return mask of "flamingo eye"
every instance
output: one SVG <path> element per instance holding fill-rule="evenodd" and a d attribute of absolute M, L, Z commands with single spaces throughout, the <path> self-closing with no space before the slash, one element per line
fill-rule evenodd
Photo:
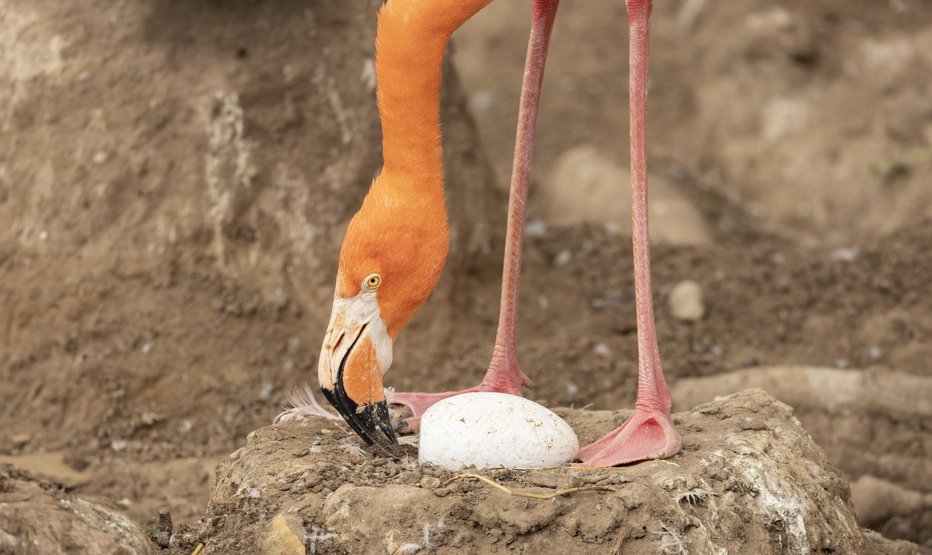
<path fill-rule="evenodd" d="M 381 284 L 382 280 L 381 276 L 377 274 L 373 274 L 368 276 L 364 281 L 366 287 L 371 290 L 375 290 Z"/>

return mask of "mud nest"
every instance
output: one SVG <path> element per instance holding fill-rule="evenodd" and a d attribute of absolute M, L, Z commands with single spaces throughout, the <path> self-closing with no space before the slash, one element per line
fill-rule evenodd
<path fill-rule="evenodd" d="M 590 553 L 597 548 L 603 552 L 648 553 L 824 553 L 910 552 L 911 546 L 888 541 L 860 529 L 850 509 L 848 486 L 786 405 L 761 390 L 747 390 L 673 416 L 683 435 L 683 451 L 673 459 L 617 468 L 560 468 L 528 471 L 494 470 L 451 472 L 429 466 L 417 466 L 414 448 L 402 461 L 378 457 L 363 449 L 342 423 L 318 419 L 265 427 L 250 434 L 246 446 L 233 453 L 220 467 L 206 516 L 179 533 L 177 546 L 184 550 L 202 544 L 212 552 L 337 553 L 461 553 L 529 552 Z M 618 425 L 627 412 L 557 409 L 586 443 Z"/>

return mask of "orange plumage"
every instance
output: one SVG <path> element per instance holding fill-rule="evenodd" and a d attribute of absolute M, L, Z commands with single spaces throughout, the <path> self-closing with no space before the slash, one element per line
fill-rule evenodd
<path fill-rule="evenodd" d="M 356 296 L 366 275 L 379 273 L 384 281 L 377 295 L 382 317 L 393 340 L 435 288 L 447 256 L 449 238 L 444 193 L 439 101 L 443 55 L 452 32 L 491 0 L 390 0 L 379 13 L 376 67 L 378 78 L 378 104 L 383 133 L 383 170 L 372 186 L 359 211 L 351 221 L 341 250 L 336 297 Z"/>
<path fill-rule="evenodd" d="M 447 43 L 453 31 L 491 0 L 388 0 L 379 13 L 376 68 L 378 79 L 377 95 L 383 134 L 383 170 L 373 183 L 358 213 L 351 220 L 341 249 L 333 309 L 318 365 L 318 380 L 325 395 L 360 436 L 389 454 L 395 453 L 397 441 L 390 423 L 381 378 L 392 363 L 392 342 L 437 285 L 448 251 L 449 235 L 445 205 L 439 108 L 442 62 Z"/>

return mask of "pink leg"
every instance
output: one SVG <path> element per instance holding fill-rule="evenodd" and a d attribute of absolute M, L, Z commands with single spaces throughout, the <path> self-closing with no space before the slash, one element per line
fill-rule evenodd
<path fill-rule="evenodd" d="M 638 351 L 638 394 L 634 412 L 620 427 L 581 451 L 577 456 L 583 465 L 596 466 L 611 466 L 650 459 L 671 457 L 680 450 L 680 437 L 670 418 L 671 399 L 664 377 L 660 361 L 652 302 L 649 247 L 647 197 L 646 148 L 646 94 L 651 0 L 627 0 L 630 38 L 630 97 L 633 248 L 634 258 Z"/>
<path fill-rule="evenodd" d="M 406 423 L 407 429 L 417 429 L 420 417 L 429 406 L 445 398 L 468 392 L 487 391 L 522 395 L 522 386 L 530 386 L 530 381 L 520 368 L 515 351 L 518 287 L 523 243 L 523 233 L 528 185 L 533 149 L 533 142 L 544 70 L 551 31 L 555 18 L 559 0 L 533 0 L 531 31 L 522 85 L 509 205 L 506 236 L 500 316 L 495 345 L 489 368 L 480 385 L 466 390 L 433 394 L 421 393 L 386 393 L 388 403 L 408 406 L 414 415 Z"/>

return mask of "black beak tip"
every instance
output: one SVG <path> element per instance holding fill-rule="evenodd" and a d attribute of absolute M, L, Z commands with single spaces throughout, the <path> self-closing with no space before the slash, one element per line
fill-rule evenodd
<path fill-rule="evenodd" d="M 373 446 L 384 455 L 398 459 L 402 456 L 402 452 L 389 419 L 388 406 L 385 400 L 374 403 L 368 403 L 360 406 L 346 395 L 342 387 L 337 386 L 334 392 L 322 387 L 322 392 L 328 400 L 337 410 L 358 435 L 369 445 Z"/>

